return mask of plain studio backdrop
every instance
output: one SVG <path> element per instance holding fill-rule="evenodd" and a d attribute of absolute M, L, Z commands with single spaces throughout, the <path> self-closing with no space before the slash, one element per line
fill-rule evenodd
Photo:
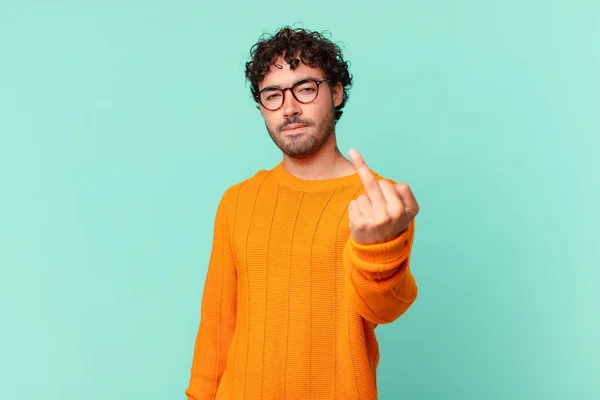
<path fill-rule="evenodd" d="M 2 1 L 0 12 L 0 399 L 66 400 L 182 399 L 187 386 L 217 203 L 226 188 L 280 161 L 281 154 L 268 136 L 243 75 L 250 48 L 261 34 L 289 24 L 325 32 L 345 50 L 355 82 L 338 130 L 341 151 L 357 147 L 371 167 L 382 174 L 411 185 L 421 205 L 411 266 L 421 291 L 415 305 L 395 323 L 377 328 L 382 354 L 378 375 L 381 399 L 600 399 L 599 243 L 600 165 L 600 4 L 596 1 L 396 1 L 357 3 L 346 1 L 265 2 L 139 1 Z"/>

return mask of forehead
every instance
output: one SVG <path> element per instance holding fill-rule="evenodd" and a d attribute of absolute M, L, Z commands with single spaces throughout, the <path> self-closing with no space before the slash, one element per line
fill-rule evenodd
<path fill-rule="evenodd" d="M 259 85 L 259 90 L 268 86 L 274 86 L 287 87 L 292 85 L 300 79 L 309 78 L 313 78 L 319 80 L 324 78 L 324 73 L 322 69 L 318 67 L 310 67 L 301 62 L 298 63 L 295 69 L 291 69 L 290 65 L 280 56 L 271 67 Z"/>

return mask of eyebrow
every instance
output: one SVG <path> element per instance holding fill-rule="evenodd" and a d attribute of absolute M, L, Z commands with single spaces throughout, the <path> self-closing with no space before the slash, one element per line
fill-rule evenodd
<path fill-rule="evenodd" d="M 293 82 L 291 86 L 306 80 L 313 80 L 318 81 L 322 79 L 312 76 L 305 76 Z M 279 89 L 282 87 L 279 85 L 269 85 L 258 91 L 262 91 Z"/>

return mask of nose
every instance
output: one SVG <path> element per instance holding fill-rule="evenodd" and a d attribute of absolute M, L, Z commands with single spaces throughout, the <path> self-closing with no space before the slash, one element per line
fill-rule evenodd
<path fill-rule="evenodd" d="M 284 90 L 284 102 L 282 106 L 282 110 L 285 118 L 287 118 L 299 115 L 302 113 L 301 105 L 294 97 L 290 89 Z"/>

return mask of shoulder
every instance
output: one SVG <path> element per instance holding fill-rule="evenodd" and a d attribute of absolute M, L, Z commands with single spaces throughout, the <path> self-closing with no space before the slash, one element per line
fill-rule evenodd
<path fill-rule="evenodd" d="M 236 198 L 241 195 L 250 190 L 251 191 L 261 185 L 267 177 L 271 171 L 267 170 L 259 170 L 252 176 L 228 187 L 223 194 L 222 201 L 231 201 L 231 199 Z"/>
<path fill-rule="evenodd" d="M 265 180 L 271 171 L 267 170 L 259 170 L 250 177 L 234 184 L 226 188 L 222 195 L 219 203 L 219 207 L 225 210 L 229 213 L 236 209 L 241 199 L 256 195 L 258 189 Z"/>

